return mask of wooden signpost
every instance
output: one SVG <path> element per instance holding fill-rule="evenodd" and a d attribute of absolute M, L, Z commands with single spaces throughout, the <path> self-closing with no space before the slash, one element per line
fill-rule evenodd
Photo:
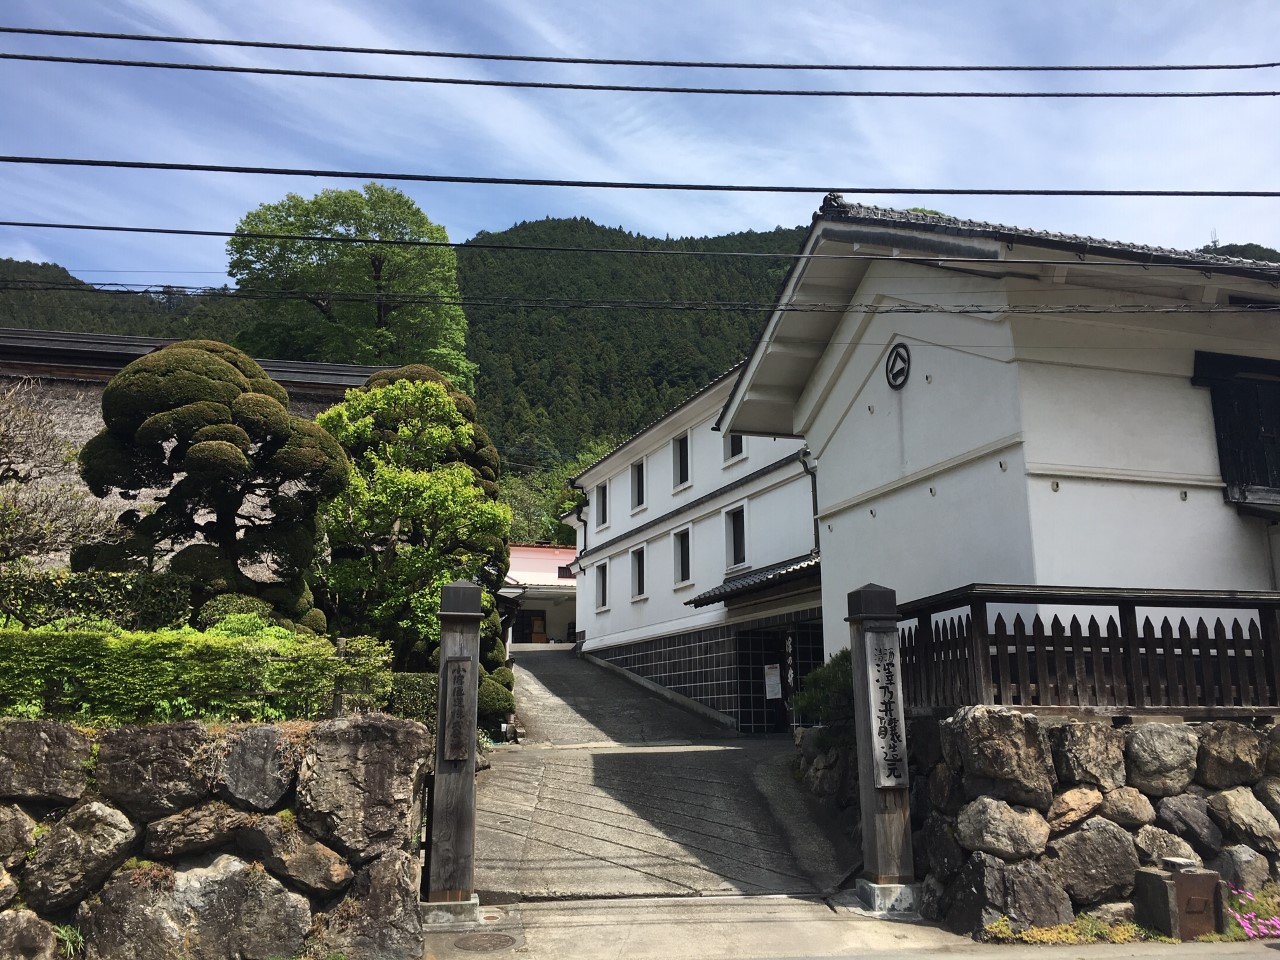
<path fill-rule="evenodd" d="M 896 596 L 894 591 L 871 583 L 848 594 L 848 601 L 859 772 L 859 788 L 863 849 L 863 876 L 870 885 L 911 885 L 914 881 L 908 789 L 906 734 L 902 704 Z M 871 906 L 887 909 L 911 909 L 909 891 L 869 891 L 877 902 Z"/>
<path fill-rule="evenodd" d="M 428 902 L 465 902 L 471 900 L 474 884 L 475 836 L 475 777 L 479 635 L 481 618 L 481 588 L 474 583 L 456 582 L 443 588 L 440 616 L 441 633 L 435 776 L 431 794 L 430 824 L 431 842 L 427 876 Z"/>

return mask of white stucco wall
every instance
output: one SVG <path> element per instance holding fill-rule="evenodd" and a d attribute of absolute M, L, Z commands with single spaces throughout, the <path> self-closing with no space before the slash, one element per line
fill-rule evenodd
<path fill-rule="evenodd" d="M 577 629 L 585 632 L 587 650 L 685 632 L 724 622 L 727 615 L 723 603 L 696 609 L 684 604 L 694 596 L 722 583 L 729 576 L 807 554 L 813 546 L 811 481 L 799 463 L 794 461 L 731 490 L 723 489 L 796 453 L 804 445 L 801 440 L 745 437 L 743 455 L 725 462 L 724 434 L 711 430 L 732 381 L 727 381 L 635 438 L 579 478 L 590 496 L 602 482 L 609 485 L 609 523 L 597 528 L 589 505 L 584 514 L 587 548 L 578 582 Z M 726 558 L 726 512 L 741 506 L 746 514 L 747 564 L 729 570 Z M 672 438 L 687 432 L 690 439 L 690 483 L 673 488 Z M 691 580 L 676 585 L 673 532 L 686 529 L 691 533 Z M 642 460 L 646 467 L 646 503 L 640 510 L 631 508 L 631 465 Z M 631 553 L 642 546 L 645 552 L 645 592 L 642 599 L 632 598 Z M 603 562 L 609 567 L 609 603 L 604 611 L 596 607 L 596 568 Z M 646 530 L 638 529 L 656 518 L 663 521 Z M 579 548 L 583 545 L 583 528 L 579 528 Z"/>

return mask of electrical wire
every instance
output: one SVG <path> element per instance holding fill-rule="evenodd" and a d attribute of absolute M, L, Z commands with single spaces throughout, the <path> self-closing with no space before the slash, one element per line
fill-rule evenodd
<path fill-rule="evenodd" d="M 1192 303 L 1157 306 L 1150 304 L 1032 304 L 1021 305 L 981 303 L 937 305 L 823 302 L 819 303 L 784 303 L 752 301 L 676 300 L 605 300 L 589 298 L 454 297 L 393 291 L 343 293 L 332 291 L 269 289 L 225 289 L 170 285 L 110 284 L 92 285 L 61 281 L 0 280 L 0 291 L 72 292 L 135 296 L 179 292 L 186 295 L 249 300 L 296 300 L 311 299 L 348 303 L 384 303 L 515 308 L 525 309 L 694 311 L 699 312 L 761 312 L 826 313 L 856 311 L 878 314 L 922 314 L 959 315 L 1001 313 L 1020 315 L 1083 314 L 1217 314 L 1280 314 L 1280 303 L 1220 304 Z"/>
<path fill-rule="evenodd" d="M 251 66 L 94 58 L 0 52 L 0 60 L 75 65 L 103 66 L 228 74 L 388 82 L 493 88 L 689 95 L 775 97 L 897 99 L 1195 99 L 1266 98 L 1280 96 L 1280 91 L 1270 90 L 1180 91 L 946 91 L 862 90 L 697 87 L 609 84 L 381 74 Z"/>
<path fill-rule="evenodd" d="M 112 225 L 0 220 L 0 227 L 68 230 L 279 241 L 326 243 L 369 246 L 444 248 L 456 250 L 724 258 L 759 259 L 803 261 L 818 260 L 874 262 L 880 261 L 925 264 L 990 264 L 1032 266 L 1079 266 L 1096 265 L 1148 269 L 1154 264 L 1143 261 L 1073 260 L 1038 258 L 952 257 L 876 254 L 835 254 L 628 248 L 462 242 L 413 239 L 368 238 L 318 234 L 292 234 Z M 1251 270 L 1280 270 L 1280 266 L 1241 259 L 1237 263 L 1191 260 L 1183 265 L 1201 269 L 1246 267 Z M 167 271 L 83 269 L 79 272 L 142 273 L 220 273 L 216 271 Z M 1177 251 L 1170 251 L 1160 256 L 1177 257 Z"/>
<path fill-rule="evenodd" d="M 1146 65 L 954 65 L 850 64 L 815 64 L 566 57 L 384 48 L 119 33 L 0 26 L 0 34 L 169 43 L 174 44 L 424 58 L 577 65 L 669 68 L 798 71 L 981 73 L 986 72 L 1151 72 L 1225 71 L 1262 70 L 1280 67 L 1280 62 Z"/>
<path fill-rule="evenodd" d="M 1058 189 L 1028 188 L 926 188 L 890 187 L 751 185 L 657 182 L 601 181 L 541 178 L 501 177 L 358 171 L 210 164 L 175 163 L 77 158 L 60 158 L 0 155 L 0 163 L 11 164 L 258 175 L 482 185 L 563 187 L 587 189 L 620 189 L 668 191 L 797 194 L 830 194 L 925 196 L 1131 197 L 1176 198 L 1278 198 L 1279 190 Z"/>

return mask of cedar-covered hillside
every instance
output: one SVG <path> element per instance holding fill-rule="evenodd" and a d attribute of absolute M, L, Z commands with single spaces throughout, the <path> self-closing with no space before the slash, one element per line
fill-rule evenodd
<path fill-rule="evenodd" d="M 767 311 L 573 307 L 563 304 L 527 305 L 537 300 L 672 301 L 730 301 L 772 305 L 791 261 L 787 259 L 499 251 L 468 246 L 459 251 L 460 286 L 465 300 L 513 298 L 522 305 L 468 305 L 468 353 L 479 366 L 476 394 L 480 414 L 509 466 L 537 466 L 570 459 L 594 436 L 628 436 L 742 358 L 767 317 Z M 526 222 L 500 233 L 481 233 L 470 244 L 722 251 L 795 254 L 806 232 L 800 227 L 706 238 L 654 239 L 578 218 Z"/>
<path fill-rule="evenodd" d="M 0 327 L 37 329 L 164 338 L 207 338 L 230 342 L 257 317 L 256 302 L 235 297 L 233 291 L 225 289 L 204 295 L 194 294 L 175 288 L 149 293 L 102 290 L 77 278 L 59 265 L 0 258 Z"/>

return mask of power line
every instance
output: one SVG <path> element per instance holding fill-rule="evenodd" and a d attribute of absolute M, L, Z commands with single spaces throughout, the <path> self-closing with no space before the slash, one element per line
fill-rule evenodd
<path fill-rule="evenodd" d="M 483 185 L 564 187 L 588 189 L 620 189 L 701 192 L 771 193 L 782 194 L 820 194 L 837 193 L 859 195 L 944 196 L 1130 197 L 1177 198 L 1278 198 L 1280 191 L 1254 190 L 1068 189 L 1014 188 L 918 188 L 897 187 L 750 185 L 660 182 L 600 181 L 565 179 L 498 177 L 249 166 L 93 159 L 16 156 L 0 156 L 0 163 L 35 165 L 281 176 Z"/>
<path fill-rule="evenodd" d="M 917 91 L 707 87 L 608 84 L 380 74 L 267 67 L 77 57 L 34 54 L 0 53 L 0 60 L 249 75 L 388 82 L 494 88 L 690 95 L 776 97 L 895 99 L 1196 99 L 1259 98 L 1280 96 L 1280 90 L 1180 91 Z"/>
<path fill-rule="evenodd" d="M 407 239 L 371 238 L 318 234 L 295 234 L 113 225 L 0 220 L 0 227 L 47 229 L 222 238 L 239 238 L 274 241 L 328 243 L 347 245 L 442 248 L 484 251 L 725 258 L 786 260 L 820 260 L 933 264 L 989 264 L 1031 266 L 1077 266 L 1100 265 L 1148 270 L 1153 264 L 1139 261 L 1074 260 L 1039 258 L 950 257 L 852 253 L 848 254 L 799 253 L 598 247 L 502 243 L 485 243 Z M 1253 262 L 1241 258 L 1238 263 L 1190 261 L 1184 265 L 1200 269 L 1246 266 L 1257 270 L 1280 269 L 1275 265 L 1253 266 Z M 169 271 L 82 269 L 81 272 L 138 273 L 214 273 L 218 271 L 174 270 Z M 1176 258 L 1177 252 L 1171 251 L 1162 255 Z"/>
<path fill-rule="evenodd" d="M 84 39 L 97 39 L 280 50 L 486 61 L 634 67 L 799 71 L 980 73 L 985 72 L 1163 72 L 1259 70 L 1280 67 L 1280 62 L 1214 64 L 1122 65 L 912 65 L 890 64 L 815 64 L 566 57 L 384 48 L 117 33 L 0 26 L 0 33 Z"/>
<path fill-rule="evenodd" d="M 824 313 L 856 311 L 878 314 L 917 314 L 962 315 L 998 313 L 1016 315 L 1096 314 L 1109 315 L 1162 314 L 1280 314 L 1280 303 L 1226 304 L 1189 303 L 1165 305 L 1139 304 L 1045 304 L 1005 305 L 986 303 L 937 305 L 933 304 L 823 303 L 784 303 L 752 301 L 674 300 L 604 300 L 593 298 L 451 297 L 390 291 L 346 293 L 332 291 L 269 289 L 223 290 L 189 286 L 124 284 L 92 285 L 61 281 L 0 280 L 0 291 L 71 292 L 134 296 L 180 292 L 187 295 L 250 300 L 297 300 L 310 298 L 353 303 L 370 302 L 515 308 L 721 312 L 785 312 Z"/>

